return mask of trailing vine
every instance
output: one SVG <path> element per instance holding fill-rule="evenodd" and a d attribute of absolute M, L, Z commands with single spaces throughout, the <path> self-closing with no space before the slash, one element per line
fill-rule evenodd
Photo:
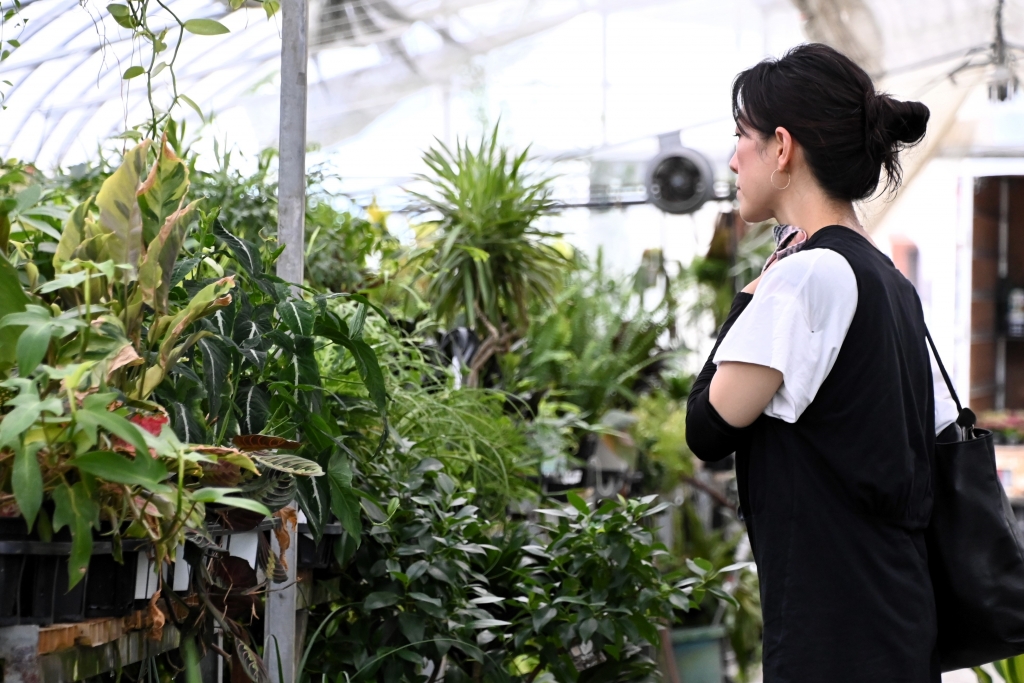
<path fill-rule="evenodd" d="M 183 19 L 162 0 L 126 0 L 126 4 L 112 3 L 106 7 L 117 24 L 133 32 L 133 40 L 139 40 L 149 44 L 149 65 L 133 65 L 127 68 L 121 77 L 126 81 L 141 77 L 146 78 L 146 95 L 150 110 L 150 119 L 141 126 L 145 131 L 131 131 L 127 135 L 140 139 L 144 137 L 157 138 L 161 129 L 169 121 L 175 107 L 181 103 L 187 105 L 205 122 L 204 113 L 196 102 L 180 91 L 175 66 L 186 33 L 202 36 L 214 36 L 229 33 L 230 29 L 218 20 L 210 18 Z M 170 76 L 171 100 L 166 109 L 161 109 L 154 98 L 154 80 L 166 70 Z M 167 27 L 159 28 L 152 25 L 153 14 L 162 9 L 173 20 L 173 24 Z M 269 20 L 280 9 L 278 0 L 261 0 Z M 229 8 L 233 11 L 242 7 L 244 0 L 231 0 Z M 173 46 L 169 59 L 159 59 L 160 55 L 169 51 L 171 41 Z M 167 39 L 176 32 L 176 36 Z"/>

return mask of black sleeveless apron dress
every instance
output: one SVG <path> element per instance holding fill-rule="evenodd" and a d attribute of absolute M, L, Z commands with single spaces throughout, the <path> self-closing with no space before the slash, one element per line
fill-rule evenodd
<path fill-rule="evenodd" d="M 924 536 L 932 508 L 931 461 L 934 444 L 934 403 L 932 378 L 921 303 L 913 286 L 880 251 L 852 230 L 831 225 L 811 235 L 804 249 L 829 248 L 845 258 L 856 275 L 858 306 L 833 368 L 806 411 L 792 424 L 762 415 L 746 432 L 737 452 L 737 473 L 741 504 L 759 574 L 764 624 L 764 683 L 937 683 L 941 677 L 936 656 L 936 614 Z"/>

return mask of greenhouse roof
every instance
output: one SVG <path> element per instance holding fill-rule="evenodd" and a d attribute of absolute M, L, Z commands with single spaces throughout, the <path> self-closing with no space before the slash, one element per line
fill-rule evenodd
<path fill-rule="evenodd" d="M 1024 43 L 1024 0 L 917 0 L 895 3 L 890 0 L 724 0 L 720 3 L 605 0 L 310 0 L 309 141 L 328 147 L 350 138 L 399 102 L 429 86 L 446 83 L 473 58 L 533 36 L 588 12 L 631 13 L 657 6 L 671 7 L 706 24 L 766 23 L 769 11 L 784 6 L 801 11 L 806 37 L 832 43 L 855 58 L 887 87 L 902 95 L 923 97 L 953 76 L 967 83 L 998 80 L 1015 67 L 1015 58 Z M 118 25 L 101 0 L 23 0 L 21 12 L 5 22 L 0 40 L 21 43 L 0 65 L 0 88 L 6 108 L 0 115 L 0 155 L 31 159 L 44 166 L 75 163 L 93 155 L 99 142 L 147 119 L 151 104 L 144 78 L 123 79 L 129 67 L 156 65 L 174 50 L 178 29 L 171 13 L 182 19 L 217 19 L 231 31 L 227 35 L 183 35 L 174 71 L 178 88 L 206 114 L 242 107 L 263 145 L 276 142 L 280 39 L 280 14 L 268 19 L 263 7 L 252 1 L 235 10 L 217 0 L 167 0 L 149 16 L 154 33 L 167 27 L 169 48 L 154 60 L 145 43 L 132 39 L 132 32 Z M 157 75 L 151 106 L 166 107 L 171 98 L 171 69 Z M 723 43 L 707 55 L 710 63 L 725 62 L 729 70 L 736 44 Z M 996 16 L 1000 16 L 1006 58 L 996 60 Z M 651 68 L 669 70 L 678 66 L 658 63 Z M 197 116 L 183 106 L 178 116 Z M 0 0 L 5 12 L 14 0 Z M 695 88 L 692 99 L 707 95 Z"/>

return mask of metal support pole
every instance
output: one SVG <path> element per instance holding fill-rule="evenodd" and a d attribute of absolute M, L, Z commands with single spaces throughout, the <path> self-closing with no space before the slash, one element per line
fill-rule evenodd
<path fill-rule="evenodd" d="M 305 167 L 307 100 L 308 32 L 308 0 L 282 0 L 282 47 L 280 105 L 278 230 L 279 242 L 286 246 L 277 263 L 277 275 L 285 281 L 302 284 L 304 276 L 304 222 L 306 178 Z M 282 553 L 275 536 L 272 542 L 276 554 L 284 556 L 288 569 L 288 580 L 284 587 L 272 589 L 266 597 L 264 652 L 271 678 L 280 683 L 294 683 L 296 676 L 296 652 L 301 643 L 296 643 L 297 553 L 298 540 L 296 530 L 286 523 L 291 540 L 288 550 Z"/>
<path fill-rule="evenodd" d="M 296 679 L 297 650 L 302 647 L 302 643 L 297 641 L 297 596 L 296 579 L 298 559 L 297 552 L 298 543 L 296 529 L 286 522 L 284 523 L 292 539 L 288 550 L 282 553 L 275 534 L 272 535 L 272 548 L 277 555 L 286 559 L 288 570 L 288 581 L 281 588 L 271 582 L 266 601 L 264 634 L 264 653 L 271 680 L 277 683 L 293 683 Z M 283 677 L 279 679 L 279 667 Z"/>
<path fill-rule="evenodd" d="M 308 0 L 282 0 L 283 30 L 281 71 L 279 151 L 280 149 L 278 219 L 279 241 L 286 246 L 277 263 L 277 276 L 287 281 L 301 284 L 304 276 L 304 220 L 306 180 L 305 161 L 307 102 L 308 24 Z"/>

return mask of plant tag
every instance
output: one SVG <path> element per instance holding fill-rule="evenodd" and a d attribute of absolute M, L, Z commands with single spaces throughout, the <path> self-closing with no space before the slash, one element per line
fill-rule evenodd
<path fill-rule="evenodd" d="M 598 665 L 606 661 L 606 657 L 603 652 L 594 649 L 591 640 L 587 642 L 573 646 L 570 651 L 573 663 L 576 669 L 580 672 Z"/>

